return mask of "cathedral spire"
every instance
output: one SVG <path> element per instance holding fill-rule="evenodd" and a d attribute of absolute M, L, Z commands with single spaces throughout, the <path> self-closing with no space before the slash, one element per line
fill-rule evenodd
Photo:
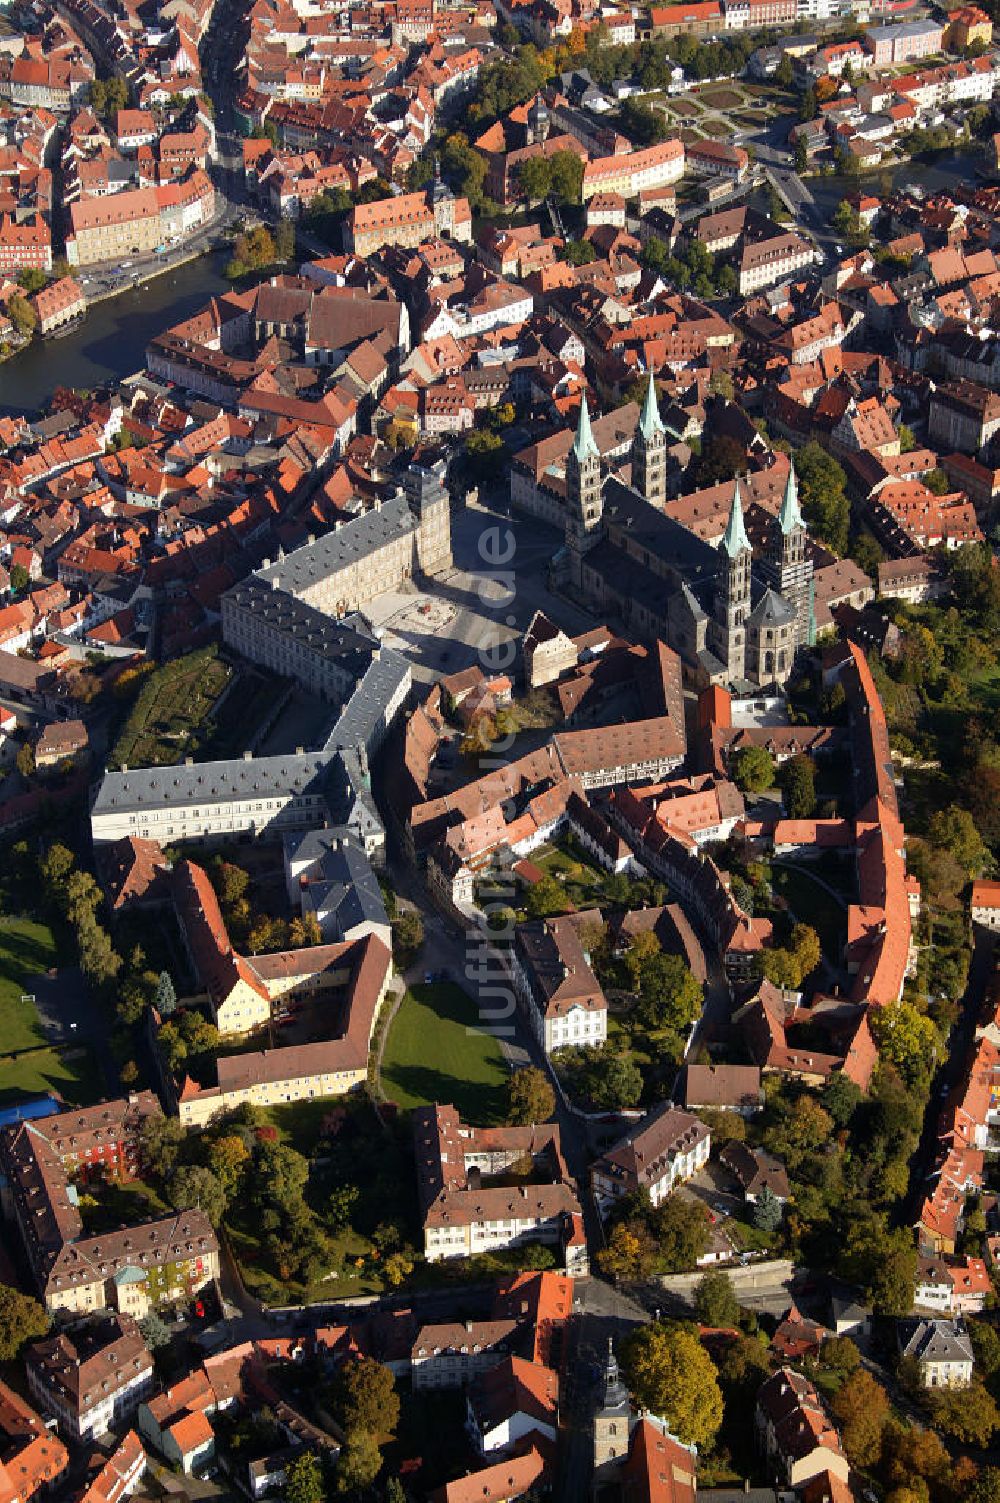
<path fill-rule="evenodd" d="M 722 540 L 724 549 L 730 558 L 735 558 L 739 553 L 750 550 L 750 544 L 745 528 L 739 479 L 737 478 L 734 488 L 732 507 L 726 530 Z"/>
<path fill-rule="evenodd" d="M 794 465 L 790 460 L 789 472 L 779 517 L 779 524 L 782 534 L 786 536 L 799 528 L 805 527 L 799 504 L 797 482 Z"/>
<path fill-rule="evenodd" d="M 639 422 L 639 427 L 643 437 L 647 442 L 651 441 L 655 435 L 664 431 L 660 416 L 652 366 L 650 366 L 648 386 Z"/>
<path fill-rule="evenodd" d="M 585 389 L 582 395 L 577 430 L 573 445 L 573 453 L 581 465 L 589 456 L 599 456 L 599 451 L 593 437 Z"/>

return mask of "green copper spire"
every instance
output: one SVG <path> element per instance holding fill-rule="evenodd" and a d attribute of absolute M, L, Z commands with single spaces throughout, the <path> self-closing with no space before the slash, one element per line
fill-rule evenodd
<path fill-rule="evenodd" d="M 741 552 L 750 550 L 750 543 L 745 529 L 739 480 L 735 482 L 731 513 L 723 539 L 723 546 L 730 558 L 734 558 Z"/>
<path fill-rule="evenodd" d="M 664 432 L 664 428 L 660 417 L 652 367 L 650 367 L 648 386 L 640 418 L 639 427 L 643 438 L 649 443 L 659 433 Z"/>
<path fill-rule="evenodd" d="M 787 536 L 792 532 L 805 526 L 799 505 L 797 486 L 794 464 L 790 462 L 789 473 L 779 517 L 779 523 L 782 533 Z"/>
<path fill-rule="evenodd" d="M 579 416 L 578 426 L 573 445 L 573 452 L 578 462 L 582 464 L 588 457 L 599 456 L 599 451 L 593 437 L 590 421 L 586 394 L 585 390 L 582 395 Z"/>

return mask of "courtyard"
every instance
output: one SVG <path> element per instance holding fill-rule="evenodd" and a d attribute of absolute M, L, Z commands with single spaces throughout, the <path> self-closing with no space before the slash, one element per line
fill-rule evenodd
<path fill-rule="evenodd" d="M 417 984 L 408 990 L 389 1029 L 381 1069 L 381 1085 L 386 1098 L 405 1110 L 428 1104 L 454 1104 L 463 1119 L 478 1125 L 488 1125 L 503 1120 L 507 1069 L 498 1039 L 481 1028 L 475 1001 L 455 983 Z"/>

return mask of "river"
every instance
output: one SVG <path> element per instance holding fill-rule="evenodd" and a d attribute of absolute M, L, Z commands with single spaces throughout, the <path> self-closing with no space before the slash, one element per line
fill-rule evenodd
<path fill-rule="evenodd" d="M 56 385 L 89 390 L 122 378 L 142 368 L 146 343 L 154 334 L 195 313 L 212 296 L 232 287 L 223 274 L 226 251 L 208 253 L 133 289 L 92 306 L 82 324 L 64 337 L 33 342 L 28 348 L 0 365 L 0 412 L 36 414 L 45 407 Z"/>
<path fill-rule="evenodd" d="M 226 250 L 206 254 L 114 298 L 93 305 L 81 326 L 61 339 L 38 341 L 0 366 L 0 414 L 37 413 L 45 407 L 56 385 L 90 390 L 133 373 L 143 367 L 145 346 L 153 334 L 193 314 L 213 295 L 230 289 L 223 273 Z M 928 191 L 948 188 L 963 180 L 974 180 L 974 168 L 981 160 L 981 152 L 977 148 L 927 162 L 906 163 L 856 179 L 812 177 L 805 181 L 826 224 L 845 193 L 860 186 L 878 194 L 888 178 L 896 189 L 913 182 Z"/>

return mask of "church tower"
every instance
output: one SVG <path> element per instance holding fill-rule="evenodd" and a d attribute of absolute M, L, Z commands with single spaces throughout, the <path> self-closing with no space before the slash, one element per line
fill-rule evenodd
<path fill-rule="evenodd" d="M 812 583 L 813 565 L 806 552 L 807 530 L 800 510 L 794 465 L 790 463 L 789 472 L 779 516 L 772 525 L 766 559 L 762 561 L 762 571 L 770 584 L 787 602 L 795 616 L 795 648 L 809 644 L 811 640 Z"/>
<path fill-rule="evenodd" d="M 541 95 L 536 95 L 528 111 L 526 129 L 526 142 L 528 146 L 545 143 L 549 135 L 551 122 L 549 112 Z"/>
<path fill-rule="evenodd" d="M 651 367 L 646 395 L 632 447 L 632 487 L 653 506 L 663 509 L 666 499 L 666 433 L 660 417 L 652 367 Z"/>
<path fill-rule="evenodd" d="M 611 1337 L 609 1338 L 607 1356 L 604 1369 L 602 1401 L 594 1416 L 594 1480 L 597 1485 L 621 1464 L 628 1454 L 632 1415 L 628 1393 L 621 1379 Z"/>
<path fill-rule="evenodd" d="M 726 530 L 719 546 L 722 564 L 713 602 L 712 650 L 727 665 L 729 681 L 742 680 L 745 676 L 746 650 L 746 619 L 750 610 L 752 553 L 744 522 L 740 484 L 737 478 L 734 488 L 732 507 Z"/>
<path fill-rule="evenodd" d="M 592 433 L 585 391 L 582 396 L 577 431 L 566 462 L 566 490 L 567 508 L 566 541 L 570 555 L 570 571 L 573 585 L 581 589 L 583 556 L 598 540 L 601 534 L 602 508 L 602 486 L 600 454 Z"/>

